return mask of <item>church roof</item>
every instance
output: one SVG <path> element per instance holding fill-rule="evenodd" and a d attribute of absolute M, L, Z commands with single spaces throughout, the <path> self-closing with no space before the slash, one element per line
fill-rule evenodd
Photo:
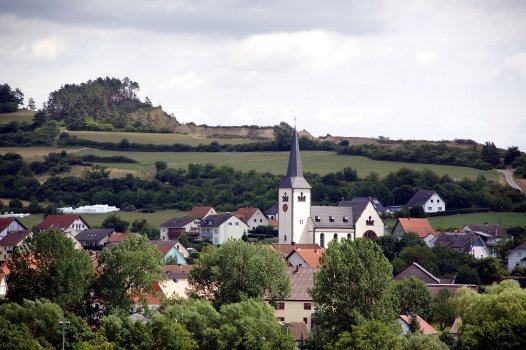
<path fill-rule="evenodd" d="M 322 206 L 311 206 L 311 216 L 314 227 L 318 227 L 349 228 L 353 226 L 352 216 L 353 214 L 353 209 L 350 207 Z"/>
<path fill-rule="evenodd" d="M 298 138 L 296 128 L 294 128 L 293 136 L 289 158 L 287 173 L 285 177 L 280 184 L 279 188 L 291 188 L 310 189 L 311 187 L 309 183 L 304 179 L 303 174 L 301 161 L 299 147 Z"/>

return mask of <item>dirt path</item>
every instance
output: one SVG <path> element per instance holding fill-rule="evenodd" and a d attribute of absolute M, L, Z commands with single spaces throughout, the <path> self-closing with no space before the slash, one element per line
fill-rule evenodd
<path fill-rule="evenodd" d="M 515 181 L 513 177 L 513 173 L 511 170 L 499 169 L 494 169 L 498 172 L 504 175 L 509 186 L 520 191 L 521 192 L 523 192 L 523 190 Z"/>

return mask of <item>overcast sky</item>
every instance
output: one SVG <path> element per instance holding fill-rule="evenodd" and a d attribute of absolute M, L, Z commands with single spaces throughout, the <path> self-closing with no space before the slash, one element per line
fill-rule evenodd
<path fill-rule="evenodd" d="M 443 139 L 470 138 L 479 142 L 494 141 L 498 147 L 518 146 L 526 152 L 526 1 L 516 0 L 395 1 L 243 0 L 0 0 L 0 81 L 21 89 L 26 97 L 34 97 L 39 108 L 50 93 L 65 83 L 79 83 L 101 76 L 128 77 L 140 84 L 140 98 L 148 97 L 182 122 L 215 125 L 274 125 L 284 120 L 292 125 L 296 116 L 298 129 L 306 129 L 314 135 L 337 135 L 439 140 Z"/>

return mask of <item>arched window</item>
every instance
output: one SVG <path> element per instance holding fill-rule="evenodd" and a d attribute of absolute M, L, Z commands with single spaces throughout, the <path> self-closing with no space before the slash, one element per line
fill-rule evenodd
<path fill-rule="evenodd" d="M 370 230 L 369 230 L 365 232 L 364 237 L 364 238 L 372 240 L 375 240 L 377 237 L 376 233 L 374 231 Z"/>
<path fill-rule="evenodd" d="M 325 237 L 324 233 L 321 233 L 320 236 L 320 247 L 324 248 L 324 235 Z"/>
<path fill-rule="evenodd" d="M 347 239 L 351 240 L 349 239 L 351 239 L 351 235 L 349 232 L 347 235 Z"/>
<path fill-rule="evenodd" d="M 334 233 L 333 238 L 336 242 L 338 241 L 338 237 L 337 233 Z"/>

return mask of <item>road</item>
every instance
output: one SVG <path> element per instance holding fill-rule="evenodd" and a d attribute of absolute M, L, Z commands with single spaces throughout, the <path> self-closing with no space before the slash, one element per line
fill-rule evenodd
<path fill-rule="evenodd" d="M 513 176 L 513 172 L 509 170 L 499 169 L 494 169 L 498 172 L 504 175 L 509 186 L 520 191 L 521 192 L 523 192 L 522 188 L 515 182 Z"/>

